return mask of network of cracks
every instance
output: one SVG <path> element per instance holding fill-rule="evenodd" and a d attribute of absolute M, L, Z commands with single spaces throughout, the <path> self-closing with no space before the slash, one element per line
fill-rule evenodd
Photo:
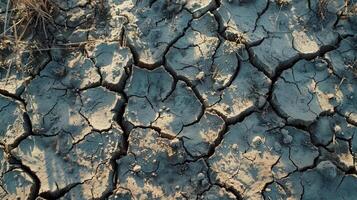
<path fill-rule="evenodd" d="M 50 45 L 43 49 L 20 53 L 20 62 L 32 61 L 25 66 L 26 70 L 18 70 L 15 65 L 18 52 L 1 49 L 0 91 L 0 199 L 244 199 L 357 199 L 357 136 L 357 49 L 357 4 L 353 1 L 333 0 L 321 6 L 321 0 L 186 0 L 107 0 L 101 1 L 79 0 L 55 1 L 57 9 L 53 24 L 48 26 L 45 35 Z M 33 41 L 45 36 L 39 31 L 26 39 Z M 0 16 L 4 17 L 6 11 L 0 8 Z M 5 8 L 6 1 L 0 1 L 1 8 Z"/>

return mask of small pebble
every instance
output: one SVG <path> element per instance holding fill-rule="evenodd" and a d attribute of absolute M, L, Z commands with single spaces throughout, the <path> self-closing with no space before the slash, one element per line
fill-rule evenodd
<path fill-rule="evenodd" d="M 136 166 L 135 164 L 132 170 L 133 170 L 133 172 L 137 173 L 141 171 L 141 166 L 136 164 Z"/>
<path fill-rule="evenodd" d="M 197 175 L 198 180 L 202 180 L 206 177 L 205 176 L 202 172 Z"/>
<path fill-rule="evenodd" d="M 203 71 L 202 71 L 198 73 L 196 77 L 196 79 L 200 80 L 204 80 L 203 79 L 205 75 Z"/>
<path fill-rule="evenodd" d="M 170 141 L 170 146 L 173 147 L 178 147 L 180 143 L 180 140 L 177 138 L 175 138 Z"/>
<path fill-rule="evenodd" d="M 336 124 L 334 127 L 334 132 L 336 133 L 340 133 L 342 129 L 339 125 Z"/>
<path fill-rule="evenodd" d="M 261 145 L 263 141 L 261 137 L 259 136 L 255 136 L 257 137 L 254 137 L 252 141 L 255 146 Z"/>

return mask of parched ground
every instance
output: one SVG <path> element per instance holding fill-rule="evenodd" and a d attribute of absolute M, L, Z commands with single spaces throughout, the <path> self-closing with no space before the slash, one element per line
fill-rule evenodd
<path fill-rule="evenodd" d="M 17 51 L 11 41 L 0 50 L 0 199 L 65 199 L 83 200 L 90 199 L 204 199 L 208 200 L 239 199 L 264 199 L 357 200 L 357 5 L 354 0 L 120 0 L 55 0 L 54 22 L 26 33 L 23 40 L 28 42 L 41 41 L 44 46 Z M 0 0 L 0 26 L 4 25 L 7 0 Z"/>

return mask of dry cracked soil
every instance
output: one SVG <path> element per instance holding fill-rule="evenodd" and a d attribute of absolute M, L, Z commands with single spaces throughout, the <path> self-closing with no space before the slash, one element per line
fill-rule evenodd
<path fill-rule="evenodd" d="M 108 199 L 203 199 L 207 200 L 240 199 L 261 199 L 352 200 L 357 199 L 357 47 L 357 2 L 352 0 L 112 0 L 51 0 L 55 7 L 52 23 L 47 25 L 45 30 L 34 29 L 23 38 L 27 41 L 45 40 L 46 48 L 17 52 L 9 45 L 0 51 L 0 199 L 8 200 L 19 199 L 61 199 L 65 200 Z M 2 28 L 7 17 L 6 0 L 0 0 L 0 24 Z M 21 71 L 16 67 L 23 64 Z"/>

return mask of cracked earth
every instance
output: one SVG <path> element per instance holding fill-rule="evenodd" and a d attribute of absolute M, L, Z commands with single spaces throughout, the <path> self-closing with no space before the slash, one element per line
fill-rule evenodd
<path fill-rule="evenodd" d="M 318 0 L 106 0 L 99 1 L 80 0 L 54 0 L 57 9 L 54 15 L 55 24 L 48 26 L 46 37 L 41 30 L 26 38 L 31 42 L 45 36 L 48 41 L 45 49 L 21 53 L 19 62 L 16 52 L 6 49 L 0 51 L 0 199 L 77 199 L 207 199 L 265 199 L 269 200 L 288 199 L 357 199 L 357 80 L 357 5 L 354 1 L 330 0 L 323 9 Z M 18 71 L 14 63 L 30 60 L 25 70 Z M 4 20 L 6 1 L 0 2 L 0 19 Z"/>

